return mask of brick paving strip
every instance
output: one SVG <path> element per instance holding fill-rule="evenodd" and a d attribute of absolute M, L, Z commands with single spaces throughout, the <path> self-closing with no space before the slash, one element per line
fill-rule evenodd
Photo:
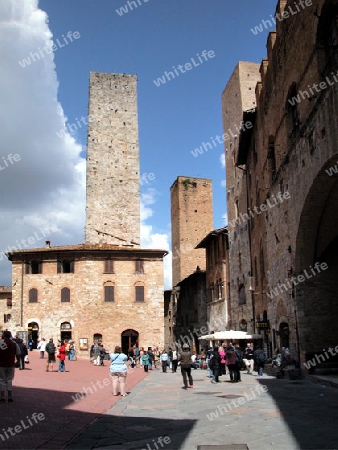
<path fill-rule="evenodd" d="M 75 361 L 66 361 L 66 373 L 56 372 L 58 360 L 54 366 L 54 373 L 46 372 L 46 359 L 39 359 L 39 352 L 29 352 L 30 363 L 23 372 L 16 369 L 13 385 L 13 403 L 0 403 L 0 410 L 1 423 L 0 428 L 0 449 L 21 449 L 25 450 L 38 449 L 61 449 L 118 401 L 124 402 L 128 397 L 113 397 L 111 384 L 107 385 L 109 378 L 109 361 L 105 361 L 105 366 L 95 366 L 86 359 L 79 358 Z M 148 375 L 139 367 L 129 372 L 127 376 L 127 391 L 131 390 Z M 76 402 L 73 398 L 78 393 L 83 392 L 84 387 L 88 394 Z M 33 413 L 45 415 L 43 420 L 32 420 Z M 22 429 L 17 428 L 17 433 L 13 428 L 19 425 Z M 12 428 L 12 432 L 8 431 L 8 427 Z"/>
<path fill-rule="evenodd" d="M 336 425 L 338 402 L 338 389 L 305 380 L 282 380 L 267 376 L 260 378 L 242 373 L 242 383 L 229 383 L 229 376 L 220 377 L 221 383 L 212 384 L 205 370 L 193 370 L 194 389 L 182 390 L 182 378 L 180 373 L 163 373 L 157 369 L 133 388 L 129 396 L 114 405 L 66 447 L 70 450 L 96 449 L 125 450 L 192 450 L 207 448 L 223 449 L 276 450 L 309 450 L 338 449 L 338 429 Z M 218 417 L 209 415 L 218 411 Z M 169 438 L 170 442 L 164 443 L 164 438 Z M 263 391 L 263 386 L 267 386 L 267 391 Z M 232 401 L 237 402 L 233 407 Z"/>

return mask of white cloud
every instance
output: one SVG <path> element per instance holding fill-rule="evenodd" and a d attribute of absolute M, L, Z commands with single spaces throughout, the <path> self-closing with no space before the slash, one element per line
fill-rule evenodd
<path fill-rule="evenodd" d="M 227 213 L 224 213 L 222 216 L 223 226 L 227 226 L 228 224 L 228 217 Z"/>
<path fill-rule="evenodd" d="M 222 168 L 225 168 L 225 153 L 223 152 L 220 156 L 220 161 Z"/>
<path fill-rule="evenodd" d="M 47 15 L 38 8 L 38 0 L 8 0 L 0 3 L 0 37 L 1 41 L 0 54 L 1 63 L 0 72 L 0 118 L 2 125 L 0 140 L 0 163 L 3 168 L 5 160 L 9 165 L 0 170 L 0 188 L 2 193 L 0 203 L 0 284 L 11 285 L 11 264 L 2 253 L 9 250 L 9 245 L 13 249 L 44 246 L 44 239 L 52 240 L 52 245 L 62 245 L 84 242 L 85 210 L 85 160 L 80 157 L 82 148 L 68 132 L 65 125 L 67 121 L 61 105 L 57 102 L 58 84 L 54 61 L 54 54 L 43 52 L 43 57 L 23 67 L 18 63 L 47 46 L 52 46 L 52 34 L 49 28 Z M 146 248 L 169 249 L 169 234 L 153 233 L 152 226 L 144 223 L 154 214 L 151 206 L 156 202 L 156 190 L 149 188 L 141 196 L 141 245 Z M 171 288 L 171 259 L 169 255 L 164 259 L 165 287 Z M 12 163 L 6 158 L 9 153 L 19 155 L 20 159 Z M 53 227 L 53 231 L 48 234 L 45 227 Z M 60 129 L 65 131 L 60 138 Z"/>
<path fill-rule="evenodd" d="M 0 203 L 0 252 L 4 252 L 9 246 L 19 248 L 37 247 L 45 245 L 40 229 L 54 225 L 55 231 L 47 237 L 56 245 L 83 242 L 84 236 L 83 229 L 85 221 L 85 161 L 80 158 L 81 146 L 67 133 L 60 139 L 56 133 L 65 126 L 66 119 L 61 106 L 57 101 L 58 85 L 53 53 L 44 53 L 44 57 L 23 68 L 19 63 L 32 52 L 36 53 L 46 45 L 52 46 L 52 34 L 49 29 L 47 15 L 38 9 L 37 0 L 9 0 L 0 3 L 0 58 L 2 62 L 0 70 L 0 118 L 2 125 L 0 140 L 0 186 L 2 193 Z M 0 259 L 0 284 L 11 284 L 11 265 L 3 255 Z M 10 154 L 19 156 L 12 164 Z"/>
<path fill-rule="evenodd" d="M 222 180 L 221 183 L 221 187 L 226 188 L 226 180 Z"/>

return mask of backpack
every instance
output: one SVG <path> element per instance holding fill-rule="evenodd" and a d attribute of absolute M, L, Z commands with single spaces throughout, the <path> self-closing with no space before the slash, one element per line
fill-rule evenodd
<path fill-rule="evenodd" d="M 266 356 L 263 351 L 261 351 L 258 356 L 258 359 L 260 363 L 265 363 L 267 358 L 266 357 Z"/>
<path fill-rule="evenodd" d="M 236 363 L 241 363 L 243 358 L 242 357 L 242 352 L 241 352 L 237 350 L 235 350 L 235 359 Z"/>
<path fill-rule="evenodd" d="M 52 354 L 55 353 L 56 350 L 55 347 L 54 343 L 48 343 L 46 347 L 46 351 L 48 354 Z"/>

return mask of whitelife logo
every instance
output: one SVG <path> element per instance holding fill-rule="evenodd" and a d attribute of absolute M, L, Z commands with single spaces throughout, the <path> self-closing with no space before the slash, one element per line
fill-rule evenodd
<path fill-rule="evenodd" d="M 176 78 L 181 74 L 185 73 L 190 70 L 194 67 L 198 67 L 206 61 L 215 57 L 215 52 L 212 50 L 208 51 L 204 50 L 200 56 L 197 52 L 197 57 L 200 63 L 196 62 L 194 58 L 191 58 L 192 65 L 190 62 L 185 63 L 184 66 L 180 64 L 177 68 L 174 65 L 173 67 L 175 74 L 171 71 L 167 72 L 167 70 L 162 77 L 157 78 L 157 80 L 153 80 L 154 84 L 158 87 L 165 84 L 166 82 Z M 202 56 L 205 60 L 203 62 Z M 176 70 L 179 69 L 180 73 Z"/>
<path fill-rule="evenodd" d="M 34 52 L 30 52 L 29 57 L 25 58 L 18 62 L 22 68 L 24 68 L 31 65 L 31 63 L 41 59 L 55 51 L 59 48 L 63 48 L 75 39 L 76 40 L 82 37 L 78 31 L 73 32 L 69 31 L 66 36 L 62 35 L 62 43 L 57 37 L 56 44 L 51 45 L 47 45 L 42 48 L 38 47 L 38 53 Z"/>

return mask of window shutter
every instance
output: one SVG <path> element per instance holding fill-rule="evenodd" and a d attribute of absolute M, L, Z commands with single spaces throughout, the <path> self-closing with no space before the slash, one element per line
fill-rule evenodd
<path fill-rule="evenodd" d="M 136 260 L 135 263 L 135 269 L 136 273 L 142 274 L 144 273 L 143 264 L 143 260 Z"/>
<path fill-rule="evenodd" d="M 30 274 L 31 272 L 31 266 L 29 262 L 25 262 L 25 274 Z"/>
<path fill-rule="evenodd" d="M 70 289 L 65 287 L 61 291 L 61 302 L 70 302 Z"/>
<path fill-rule="evenodd" d="M 114 286 L 104 286 L 105 302 L 114 302 Z"/>
<path fill-rule="evenodd" d="M 38 265 L 38 274 L 42 274 L 42 262 L 39 262 Z"/>
<path fill-rule="evenodd" d="M 105 260 L 105 265 L 104 272 L 107 273 L 114 273 L 114 261 L 112 259 L 109 259 Z"/>
<path fill-rule="evenodd" d="M 61 261 L 57 261 L 57 273 L 62 273 L 62 263 Z"/>
<path fill-rule="evenodd" d="M 32 303 L 36 303 L 38 300 L 38 293 L 37 289 L 33 288 L 31 290 L 30 288 L 29 295 L 29 302 Z"/>
<path fill-rule="evenodd" d="M 71 262 L 70 260 L 70 273 L 74 273 L 74 263 L 75 263 L 73 259 Z"/>
<path fill-rule="evenodd" d="M 136 302 L 144 302 L 144 286 L 135 286 Z"/>
<path fill-rule="evenodd" d="M 7 323 L 7 316 L 8 315 L 4 314 L 4 323 Z"/>

